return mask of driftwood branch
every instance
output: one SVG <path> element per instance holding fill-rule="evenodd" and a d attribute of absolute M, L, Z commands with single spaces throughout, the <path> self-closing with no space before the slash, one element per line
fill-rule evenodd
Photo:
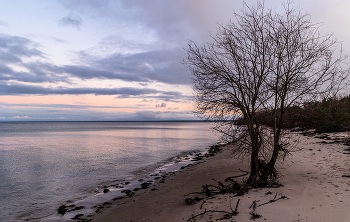
<path fill-rule="evenodd" d="M 280 197 L 276 199 L 278 193 L 277 192 L 273 199 L 268 201 L 268 202 L 263 203 L 257 206 L 257 207 L 271 203 L 276 202 L 276 201 L 281 199 L 285 199 L 288 198 L 284 195 L 283 195 Z"/>
<path fill-rule="evenodd" d="M 193 220 L 194 221 L 196 217 L 198 217 L 206 214 L 207 213 L 223 213 L 225 214 L 223 218 L 224 219 L 229 219 L 233 217 L 234 216 L 238 215 L 238 210 L 237 212 L 239 201 L 240 203 L 240 199 L 238 199 L 238 202 L 237 200 L 235 211 L 232 210 L 231 205 L 231 201 L 230 204 L 231 212 L 226 211 L 212 210 L 206 210 L 205 208 L 205 211 L 196 215 L 191 215 L 193 216 L 186 221 L 189 222 Z"/>

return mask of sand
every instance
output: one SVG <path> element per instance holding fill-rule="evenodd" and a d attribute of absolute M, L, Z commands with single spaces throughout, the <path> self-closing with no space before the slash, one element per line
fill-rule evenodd
<path fill-rule="evenodd" d="M 137 191 L 134 196 L 112 201 L 97 213 L 86 218 L 96 222 L 129 222 L 144 221 L 175 222 L 186 221 L 194 216 L 209 210 L 226 211 L 230 212 L 230 202 L 233 210 L 239 198 L 238 210 L 239 214 L 229 219 L 222 219 L 226 213 L 207 213 L 191 221 L 218 221 L 247 221 L 251 220 L 251 211 L 250 207 L 255 200 L 258 205 L 267 203 L 256 208 L 255 213 L 262 216 L 255 221 L 287 221 L 291 222 L 302 221 L 350 221 L 350 178 L 342 175 L 350 175 L 350 155 L 344 154 L 344 150 L 349 147 L 340 143 L 331 143 L 333 140 L 326 140 L 309 136 L 305 136 L 295 133 L 291 133 L 291 141 L 299 141 L 297 147 L 298 151 L 287 157 L 283 163 L 279 163 L 277 167 L 282 176 L 279 181 L 284 187 L 251 189 L 248 193 L 242 196 L 236 196 L 232 194 L 221 194 L 211 198 L 204 199 L 193 205 L 188 205 L 184 202 L 186 197 L 204 197 L 202 190 L 202 185 L 207 184 L 218 185 L 213 179 L 224 182 L 225 178 L 243 174 L 239 169 L 249 170 L 248 160 L 236 159 L 232 158 L 230 147 L 226 146 L 222 152 L 195 165 L 187 167 L 173 175 L 167 176 L 164 183 L 155 182 L 149 189 Z M 270 203 L 268 201 L 282 197 L 287 197 Z M 345 136 L 341 134 L 332 134 L 332 136 Z"/>

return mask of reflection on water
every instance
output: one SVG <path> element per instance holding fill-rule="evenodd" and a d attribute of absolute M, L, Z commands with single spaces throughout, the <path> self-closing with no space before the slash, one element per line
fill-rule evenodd
<path fill-rule="evenodd" d="M 77 200 L 92 194 L 96 187 L 113 180 L 130 179 L 134 176 L 131 172 L 153 165 L 188 150 L 202 150 L 217 141 L 217 137 L 209 128 L 209 123 L 197 122 L 17 122 L 15 123 L 0 123 L 0 218 L 7 220 L 33 218 L 52 214 L 58 206 L 69 200 Z"/>

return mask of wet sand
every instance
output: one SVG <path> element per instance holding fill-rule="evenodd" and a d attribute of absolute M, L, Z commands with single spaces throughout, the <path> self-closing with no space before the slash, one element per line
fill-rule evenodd
<path fill-rule="evenodd" d="M 333 143 L 332 141 L 294 133 L 290 135 L 292 141 L 299 141 L 296 148 L 300 150 L 294 153 L 277 166 L 279 171 L 283 176 L 278 180 L 284 187 L 251 189 L 248 193 L 242 196 L 236 196 L 232 194 L 223 194 L 217 195 L 213 198 L 206 198 L 192 205 L 187 205 L 184 198 L 205 197 L 202 192 L 202 184 L 218 185 L 214 180 L 223 182 L 226 178 L 243 174 L 239 169 L 248 170 L 249 165 L 247 160 L 236 159 L 232 158 L 230 147 L 226 146 L 223 151 L 215 156 L 183 169 L 176 173 L 165 177 L 164 183 L 157 182 L 151 185 L 149 189 L 137 191 L 133 196 L 115 200 L 111 200 L 107 203 L 96 208 L 97 214 L 81 217 L 97 222 L 119 221 L 124 222 L 148 221 L 171 222 L 188 221 L 191 217 L 210 210 L 231 212 L 230 205 L 234 209 L 239 198 L 238 210 L 239 214 L 229 219 L 223 219 L 226 213 L 209 212 L 197 217 L 195 221 L 215 221 L 220 218 L 224 221 L 250 221 L 252 209 L 250 207 L 255 200 L 257 205 L 255 213 L 262 216 L 254 220 L 261 221 L 350 221 L 350 178 L 345 176 L 350 175 L 350 154 L 343 150 L 350 147 L 339 143 Z M 345 133 L 337 133 L 330 136 L 343 137 Z M 275 198 L 279 200 L 273 202 L 269 202 Z M 283 196 L 288 198 L 278 199 Z M 243 178 L 237 178 L 238 182 Z"/>

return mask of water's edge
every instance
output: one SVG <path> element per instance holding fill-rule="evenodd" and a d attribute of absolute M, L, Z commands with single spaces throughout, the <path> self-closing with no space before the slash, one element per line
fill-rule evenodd
<path fill-rule="evenodd" d="M 148 174 L 140 177 L 134 177 L 137 179 L 118 181 L 115 183 L 104 186 L 100 189 L 96 190 L 96 193 L 84 199 L 73 202 L 68 201 L 63 205 L 59 207 L 56 212 L 49 216 L 41 218 L 29 218 L 25 221 L 55 222 L 59 222 L 70 221 L 73 217 L 90 215 L 98 211 L 97 205 L 108 204 L 108 201 L 114 199 L 123 198 L 126 196 L 131 196 L 139 190 L 150 188 L 152 184 L 156 181 L 162 182 L 163 178 L 170 174 L 173 174 L 187 166 L 196 164 L 200 161 L 216 154 L 221 151 L 222 147 L 227 144 L 222 143 L 218 143 L 209 147 L 206 151 L 187 151 L 166 161 L 167 163 L 157 168 Z"/>

